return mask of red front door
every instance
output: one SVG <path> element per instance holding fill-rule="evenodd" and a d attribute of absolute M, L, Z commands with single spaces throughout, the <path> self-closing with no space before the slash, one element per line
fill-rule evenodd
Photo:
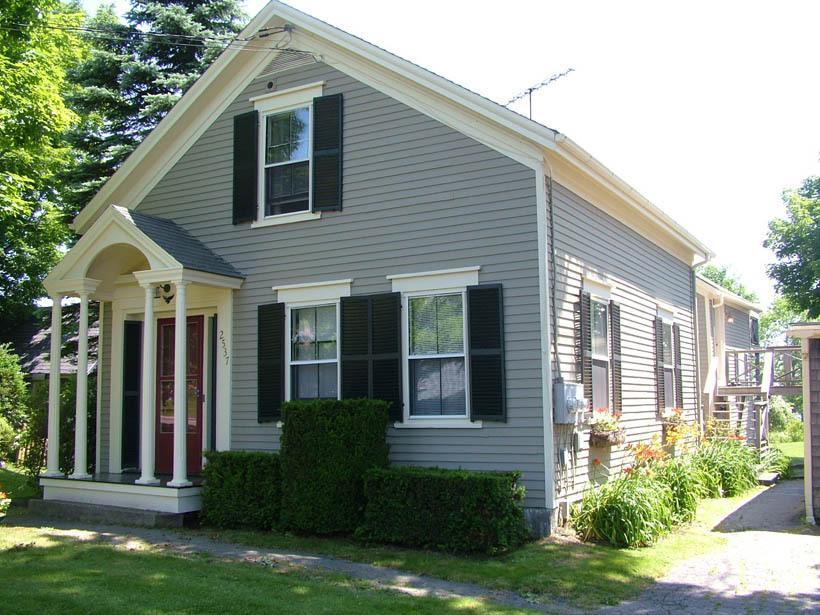
<path fill-rule="evenodd" d="M 156 471 L 160 474 L 173 474 L 174 394 L 174 373 L 175 319 L 158 319 L 157 334 L 157 399 L 156 452 Z M 186 410 L 187 424 L 187 474 L 197 474 L 201 472 L 202 442 L 202 422 L 203 350 L 204 316 L 189 316 L 187 320 L 187 397 Z"/>

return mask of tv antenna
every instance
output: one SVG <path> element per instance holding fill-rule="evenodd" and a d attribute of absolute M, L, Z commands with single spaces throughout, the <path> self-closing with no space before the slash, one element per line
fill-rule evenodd
<path fill-rule="evenodd" d="M 526 89 L 509 100 L 505 105 L 507 107 L 525 97 L 528 97 L 529 103 L 529 118 L 532 119 L 532 93 L 547 86 L 574 71 L 574 68 L 569 68 L 562 72 L 554 74 L 542 81 Z"/>

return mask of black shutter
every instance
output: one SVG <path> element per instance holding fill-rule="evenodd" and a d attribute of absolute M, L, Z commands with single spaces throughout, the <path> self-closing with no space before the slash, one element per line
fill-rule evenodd
<path fill-rule="evenodd" d="M 365 398 L 381 399 L 390 403 L 390 418 L 394 421 L 402 421 L 403 415 L 401 357 L 401 293 L 388 293 L 366 296 L 342 297 L 340 301 L 341 383 L 342 399 Z"/>
<path fill-rule="evenodd" d="M 756 318 L 751 318 L 751 346 L 759 346 L 760 342 L 759 327 L 759 320 Z"/>
<path fill-rule="evenodd" d="M 656 382 L 656 389 L 657 397 L 656 402 L 658 414 L 662 414 L 665 408 L 664 366 L 663 355 L 663 321 L 659 316 L 654 320 L 655 338 Z"/>
<path fill-rule="evenodd" d="M 283 302 L 258 306 L 257 368 L 258 406 L 258 419 L 259 423 L 273 421 L 281 418 L 281 406 L 284 400 L 285 379 L 285 306 Z"/>
<path fill-rule="evenodd" d="M 681 355 L 680 330 L 679 326 L 676 322 L 672 327 L 673 331 L 674 355 L 674 373 L 675 403 L 677 408 L 683 408 L 682 366 Z"/>
<path fill-rule="evenodd" d="M 579 302 L 576 304 L 575 321 L 576 365 L 576 370 L 578 381 L 583 384 L 584 396 L 591 407 L 593 395 L 592 368 L 591 299 L 590 293 L 581 291 Z"/>
<path fill-rule="evenodd" d="M 141 385 L 142 337 L 143 323 L 139 321 L 124 321 L 123 350 L 123 386 L 121 454 L 121 468 L 126 469 L 135 469 L 139 466 L 140 440 Z"/>
<path fill-rule="evenodd" d="M 609 305 L 610 319 L 611 351 L 611 369 L 612 391 L 613 410 L 616 412 L 622 412 L 622 380 L 621 357 L 621 335 L 620 306 L 611 300 Z"/>
<path fill-rule="evenodd" d="M 471 420 L 506 421 L 505 362 L 504 350 L 503 303 L 502 288 L 500 284 L 488 284 L 467 287 L 467 305 L 466 316 L 468 320 L 470 377 Z"/>
<path fill-rule="evenodd" d="M 313 211 L 336 211 L 342 209 L 342 137 L 343 99 L 341 94 L 313 98 L 313 140 L 312 187 Z"/>
<path fill-rule="evenodd" d="M 233 167 L 233 225 L 255 221 L 257 212 L 258 193 L 258 111 L 253 111 L 234 116 Z"/>

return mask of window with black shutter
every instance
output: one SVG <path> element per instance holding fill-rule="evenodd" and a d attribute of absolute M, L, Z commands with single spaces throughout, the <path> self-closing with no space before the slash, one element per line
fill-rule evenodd
<path fill-rule="evenodd" d="M 281 406 L 284 400 L 285 384 L 285 303 L 274 303 L 258 306 L 257 339 L 257 384 L 258 390 L 257 411 L 259 423 L 278 420 L 281 416 Z"/>
<path fill-rule="evenodd" d="M 612 398 L 612 408 L 614 412 L 623 412 L 622 378 L 621 357 L 621 330 L 620 307 L 616 302 L 610 301 L 609 308 L 610 312 L 611 364 Z"/>
<path fill-rule="evenodd" d="M 579 301 L 576 305 L 575 319 L 576 364 L 577 362 L 576 372 L 578 380 L 583 385 L 584 397 L 590 405 L 593 400 L 593 373 L 591 327 L 591 293 L 581 291 Z"/>
<path fill-rule="evenodd" d="M 672 327 L 672 333 L 674 349 L 674 387 L 675 391 L 674 400 L 676 408 L 683 408 L 683 394 L 682 371 L 682 355 L 680 329 L 678 324 L 674 323 Z"/>
<path fill-rule="evenodd" d="M 341 94 L 311 98 L 277 104 L 275 98 L 257 101 L 257 110 L 234 116 L 233 215 L 234 225 L 269 217 L 304 214 L 293 218 L 303 220 L 313 212 L 342 210 L 342 170 L 343 98 Z"/>
<path fill-rule="evenodd" d="M 376 294 L 378 295 L 342 297 L 340 301 L 340 327 L 341 397 L 346 398 L 366 398 L 381 399 L 391 403 L 390 414 L 391 420 L 401 421 L 403 416 L 401 357 L 401 297 L 399 293 Z"/>

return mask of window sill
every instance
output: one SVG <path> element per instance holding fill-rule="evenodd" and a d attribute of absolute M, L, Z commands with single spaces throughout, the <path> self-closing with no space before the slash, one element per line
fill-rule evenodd
<path fill-rule="evenodd" d="M 428 428 L 472 429 L 478 429 L 483 427 L 483 421 L 471 421 L 465 418 L 451 419 L 444 419 L 422 418 L 418 419 L 410 418 L 406 421 L 393 423 L 393 427 L 399 429 Z"/>
<path fill-rule="evenodd" d="M 317 220 L 321 218 L 321 212 L 317 213 L 313 212 L 297 212 L 299 213 L 287 214 L 283 214 L 275 216 L 267 217 L 261 220 L 256 221 L 251 224 L 251 228 L 258 228 L 313 220 Z"/>

